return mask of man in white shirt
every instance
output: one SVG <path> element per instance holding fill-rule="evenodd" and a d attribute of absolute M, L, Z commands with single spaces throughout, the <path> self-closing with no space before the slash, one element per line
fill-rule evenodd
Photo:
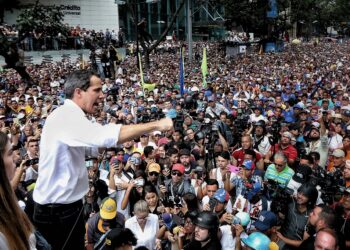
<path fill-rule="evenodd" d="M 82 199 L 88 190 L 88 177 L 85 165 L 85 148 L 112 147 L 155 130 L 164 131 L 171 129 L 173 124 L 171 119 L 166 118 L 156 122 L 124 126 L 111 123 L 103 126 L 98 123 L 93 123 L 87 119 L 86 113 L 93 114 L 95 105 L 103 97 L 101 80 L 95 73 L 85 70 L 78 70 L 68 75 L 65 83 L 64 90 L 67 99 L 64 104 L 52 112 L 47 119 L 42 134 L 40 148 L 41 149 L 39 162 L 38 177 L 33 196 L 35 203 L 34 219 L 36 227 L 44 236 L 54 249 L 84 249 L 84 223 L 82 215 Z"/>

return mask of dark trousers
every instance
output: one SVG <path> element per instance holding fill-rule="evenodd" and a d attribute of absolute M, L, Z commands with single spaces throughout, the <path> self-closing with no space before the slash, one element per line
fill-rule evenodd
<path fill-rule="evenodd" d="M 52 247 L 53 250 L 69 250 L 73 249 L 76 250 L 85 249 L 84 244 L 85 227 L 83 217 L 83 204 L 81 200 L 70 204 L 50 204 L 42 205 L 35 203 L 33 220 L 34 218 L 34 223 L 37 229 L 44 237 Z"/>

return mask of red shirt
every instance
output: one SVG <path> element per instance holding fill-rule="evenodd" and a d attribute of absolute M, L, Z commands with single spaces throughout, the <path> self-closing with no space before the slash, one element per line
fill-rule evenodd
<path fill-rule="evenodd" d="M 232 153 L 232 155 L 237 161 L 237 165 L 239 168 L 242 164 L 244 160 L 244 149 L 242 148 L 240 148 L 236 150 Z M 255 166 L 256 164 L 262 157 L 262 156 L 258 151 L 254 149 L 254 152 L 256 153 Z"/>
<path fill-rule="evenodd" d="M 289 145 L 284 149 L 282 149 L 282 151 L 285 155 L 288 161 L 295 161 L 298 155 L 297 151 L 295 147 L 291 145 Z M 280 151 L 279 146 L 279 144 L 276 144 L 269 150 L 273 153 L 278 153 L 276 152 Z"/>

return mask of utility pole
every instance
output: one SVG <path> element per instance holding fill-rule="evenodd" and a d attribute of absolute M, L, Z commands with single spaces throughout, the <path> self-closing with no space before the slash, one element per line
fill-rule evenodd
<path fill-rule="evenodd" d="M 192 19 L 191 4 L 191 0 L 187 0 L 187 19 L 188 37 L 188 45 L 189 61 L 191 64 L 192 60 L 192 51 L 193 47 L 192 34 Z"/>

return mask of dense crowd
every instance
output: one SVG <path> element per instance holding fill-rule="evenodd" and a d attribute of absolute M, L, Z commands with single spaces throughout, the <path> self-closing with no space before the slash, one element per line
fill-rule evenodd
<path fill-rule="evenodd" d="M 174 130 L 147 134 L 116 147 L 86 151 L 86 166 L 89 178 L 89 190 L 84 199 L 84 216 L 86 223 L 86 249 L 105 249 L 111 244 L 115 246 L 130 245 L 152 249 L 336 249 L 346 249 L 350 247 L 350 152 L 350 99 L 349 92 L 350 72 L 349 43 L 322 42 L 317 44 L 286 45 L 285 52 L 268 54 L 245 54 L 232 58 L 226 57 L 219 43 L 197 43 L 194 52 L 197 56 L 190 62 L 186 56 L 184 63 L 185 73 L 184 94 L 180 96 L 179 71 L 179 54 L 166 50 L 151 55 L 151 66 L 144 74 L 144 85 L 139 74 L 139 63 L 135 56 L 127 56 L 124 61 L 116 60 L 101 67 L 99 60 L 92 60 L 88 67 L 100 71 L 103 97 L 95 107 L 95 115 L 88 115 L 91 122 L 105 125 L 110 123 L 125 124 L 143 123 L 170 116 L 174 122 Z M 11 143 L 17 167 L 11 182 L 21 206 L 32 221 L 33 210 L 32 194 L 38 174 L 38 162 L 41 133 L 47 117 L 65 102 L 64 84 L 67 74 L 82 67 L 84 63 L 65 60 L 61 62 L 27 66 L 27 71 L 32 79 L 31 85 L 26 85 L 14 71 L 8 70 L 0 73 L 0 131 L 7 135 Z M 201 53 L 204 46 L 207 50 L 208 64 L 207 86 L 203 86 L 201 67 Z M 174 42 L 173 46 L 178 48 L 181 44 Z"/>
<path fill-rule="evenodd" d="M 93 29 L 80 28 L 80 26 L 70 27 L 67 23 L 60 33 L 57 30 L 57 34 L 52 35 L 41 29 L 36 29 L 23 33 L 20 32 L 15 25 L 9 25 L 5 23 L 0 24 L 0 31 L 7 37 L 9 41 L 19 41 L 17 46 L 25 51 L 57 50 L 68 49 L 89 49 L 98 44 L 102 46 L 107 46 L 111 44 L 116 47 L 122 47 L 125 39 L 123 30 L 121 28 L 118 30 L 108 30 L 110 29 L 96 31 Z"/>

